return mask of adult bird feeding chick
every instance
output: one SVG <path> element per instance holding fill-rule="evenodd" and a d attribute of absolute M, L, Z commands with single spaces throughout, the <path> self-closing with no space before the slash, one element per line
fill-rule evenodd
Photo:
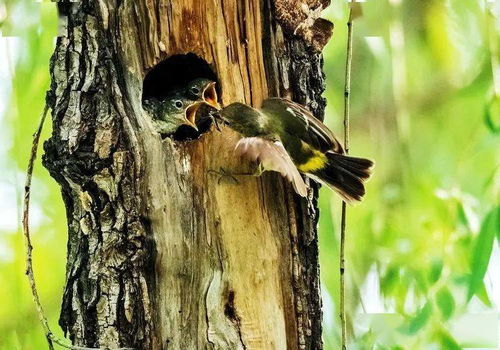
<path fill-rule="evenodd" d="M 216 117 L 243 136 L 237 143 L 235 150 L 242 157 L 259 164 L 259 172 L 254 175 L 259 175 L 265 170 L 277 171 L 291 182 L 296 192 L 302 196 L 306 196 L 307 188 L 300 173 L 326 185 L 340 195 L 342 199 L 351 204 L 362 199 L 365 192 L 364 182 L 370 177 L 373 162 L 367 159 L 348 156 L 344 154 L 343 148 L 332 132 L 320 121 L 313 116 L 306 108 L 299 104 L 286 99 L 278 98 L 271 98 L 264 101 L 259 111 L 242 103 L 233 103 L 222 109 Z"/>

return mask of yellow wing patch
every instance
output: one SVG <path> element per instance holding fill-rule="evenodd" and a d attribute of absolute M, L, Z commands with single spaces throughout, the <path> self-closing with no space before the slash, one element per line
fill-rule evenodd
<path fill-rule="evenodd" d="M 323 153 L 319 151 L 314 149 L 302 141 L 302 149 L 312 152 L 311 157 L 304 163 L 298 165 L 297 167 L 301 172 L 305 173 L 312 172 L 316 170 L 324 168 L 327 162 L 327 157 Z"/>

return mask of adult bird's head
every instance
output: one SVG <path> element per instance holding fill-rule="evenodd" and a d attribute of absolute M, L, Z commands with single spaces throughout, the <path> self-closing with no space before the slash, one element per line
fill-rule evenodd
<path fill-rule="evenodd" d="M 237 131 L 246 136 L 258 135 L 265 126 L 264 124 L 266 121 L 267 117 L 252 107 L 242 103 L 236 102 L 225 107 L 216 114 L 214 116 L 217 121 L 227 125 Z"/>
<path fill-rule="evenodd" d="M 145 109 L 149 111 L 152 115 L 155 126 L 158 132 L 162 134 L 167 135 L 174 133 L 180 126 L 185 125 L 198 130 L 195 122 L 196 120 L 196 113 L 202 102 L 193 100 L 184 96 L 177 94 L 173 94 L 162 101 L 154 100 L 145 101 Z"/>
<path fill-rule="evenodd" d="M 197 101 L 203 102 L 212 107 L 220 111 L 221 107 L 218 101 L 218 97 L 217 92 L 215 87 L 216 83 L 210 79 L 204 78 L 199 78 L 189 82 L 185 88 L 184 96 L 192 100 Z"/>

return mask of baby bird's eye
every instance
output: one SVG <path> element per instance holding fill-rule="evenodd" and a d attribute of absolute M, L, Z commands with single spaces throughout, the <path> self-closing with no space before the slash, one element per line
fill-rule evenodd
<path fill-rule="evenodd" d="M 175 107 L 179 109 L 183 107 L 183 104 L 180 100 L 176 100 L 174 103 Z"/>
<path fill-rule="evenodd" d="M 200 89 L 196 87 L 192 87 L 191 90 L 192 93 L 196 95 L 200 93 Z"/>

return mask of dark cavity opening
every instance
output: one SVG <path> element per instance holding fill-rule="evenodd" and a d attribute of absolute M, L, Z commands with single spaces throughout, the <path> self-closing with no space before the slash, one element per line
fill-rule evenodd
<path fill-rule="evenodd" d="M 206 61 L 193 53 L 174 55 L 164 60 L 156 65 L 146 74 L 143 85 L 143 91 L 142 100 L 154 98 L 161 100 L 174 90 L 183 86 L 189 82 L 197 78 L 207 78 L 217 82 L 217 77 Z"/>
<path fill-rule="evenodd" d="M 150 100 L 165 101 L 165 99 L 175 91 L 184 87 L 191 81 L 198 78 L 205 78 L 218 82 L 217 77 L 207 62 L 203 59 L 192 53 L 182 54 L 174 55 L 157 64 L 148 72 L 144 78 L 142 100 L 144 107 L 144 102 Z M 162 135 L 162 137 L 170 136 L 179 141 L 196 139 L 203 133 L 209 131 L 212 121 L 208 114 L 211 107 L 207 106 L 203 106 L 199 110 L 197 115 L 199 118 L 196 123 L 199 132 L 189 126 L 183 125 L 172 135 Z M 217 95 L 221 96 L 220 86 L 217 83 L 216 87 Z"/>

